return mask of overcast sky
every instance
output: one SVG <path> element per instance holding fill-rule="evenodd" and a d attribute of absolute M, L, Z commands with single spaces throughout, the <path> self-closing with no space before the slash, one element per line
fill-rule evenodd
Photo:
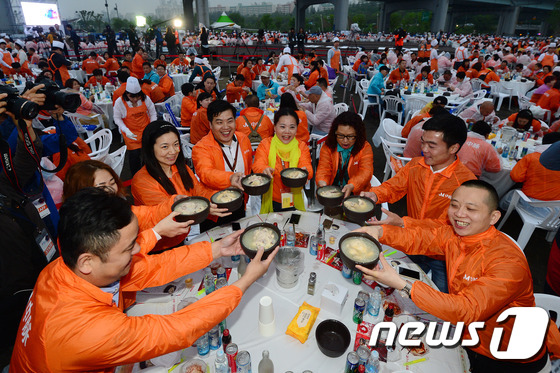
<path fill-rule="evenodd" d="M 75 11 L 82 10 L 91 10 L 105 14 L 105 0 L 58 0 L 59 10 L 63 19 L 71 19 L 75 17 Z M 129 13 L 133 13 L 139 15 L 154 13 L 155 8 L 161 3 L 159 0 L 118 0 L 118 5 L 119 14 L 122 15 Z M 248 5 L 253 4 L 256 1 L 241 0 L 209 0 L 209 6 L 214 6 L 221 5 L 230 6 L 239 4 Z M 291 0 L 258 0 L 256 2 L 260 4 L 264 1 L 269 3 L 278 4 L 283 4 Z M 110 12 L 115 6 L 117 0 L 107 0 Z M 182 4 L 181 0 L 177 0 L 175 3 Z"/>

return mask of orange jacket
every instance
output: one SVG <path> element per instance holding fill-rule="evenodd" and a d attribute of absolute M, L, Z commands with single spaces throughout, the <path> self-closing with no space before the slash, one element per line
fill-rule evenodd
<path fill-rule="evenodd" d="M 550 110 L 553 115 L 557 112 L 560 106 L 560 90 L 555 88 L 551 88 L 543 94 L 543 95 L 539 100 L 537 105 L 544 109 Z"/>
<path fill-rule="evenodd" d="M 528 197 L 547 201 L 556 200 L 560 200 L 560 188 L 557 187 L 560 185 L 560 171 L 551 171 L 542 166 L 539 161 L 541 153 L 535 152 L 525 156 L 519 160 L 510 173 L 510 176 L 513 181 L 523 183 L 522 190 Z"/>
<path fill-rule="evenodd" d="M 153 103 L 157 103 L 162 102 L 165 100 L 165 95 L 161 89 L 158 84 L 155 83 L 150 81 L 150 84 L 143 83 L 141 87 L 142 91 L 151 99 Z"/>
<path fill-rule="evenodd" d="M 129 67 L 128 68 L 132 75 L 133 74 L 132 63 L 132 61 L 129 61 L 123 60 L 121 64 L 121 66 Z M 144 75 L 143 70 L 142 73 L 141 77 L 145 76 Z"/>
<path fill-rule="evenodd" d="M 422 281 L 417 281 L 412 285 L 411 299 L 421 309 L 443 320 L 456 324 L 460 321 L 465 323 L 464 339 L 471 339 L 466 331 L 469 324 L 476 321 L 485 321 L 485 328 L 477 330 L 481 343 L 476 347 L 470 347 L 473 351 L 492 358 L 489 347 L 494 329 L 499 327 L 504 329 L 504 342 L 509 341 L 514 321 L 511 317 L 507 322 L 497 324 L 496 319 L 505 310 L 512 307 L 531 307 L 535 306 L 531 273 L 526 259 L 523 253 L 510 238 L 498 231 L 492 226 L 486 231 L 477 235 L 461 237 L 455 234 L 451 226 L 440 221 L 417 220 L 404 217 L 405 228 L 384 225 L 380 242 L 400 250 L 408 254 L 418 254 L 432 256 L 445 256 L 448 279 L 449 293 L 445 294 L 434 289 Z M 550 351 L 558 355 L 559 345 L 559 335 L 557 327 L 552 322 L 553 328 L 549 327 L 547 343 Z M 536 360 L 543 356 L 544 350 L 531 360 Z"/>
<path fill-rule="evenodd" d="M 351 154 L 348 165 L 348 174 L 349 178 L 348 183 L 354 185 L 353 195 L 359 195 L 361 191 L 367 191 L 371 188 L 370 181 L 374 169 L 373 164 L 374 160 L 373 155 L 373 151 L 369 143 L 365 142 L 363 147 L 355 156 Z M 340 156 L 336 148 L 334 150 L 323 144 L 320 152 L 320 156 L 316 174 L 316 182 L 324 181 L 328 185 L 332 185 L 340 166 Z"/>
<path fill-rule="evenodd" d="M 307 117 L 304 110 L 297 110 L 296 113 L 298 115 L 299 121 L 296 136 L 297 139 L 307 144 L 309 140 L 310 136 L 308 126 L 308 122 Z"/>
<path fill-rule="evenodd" d="M 253 166 L 253 171 L 256 173 L 262 173 L 265 169 L 269 167 L 268 157 L 270 150 L 271 142 L 273 137 L 266 138 L 259 145 L 256 151 Z M 282 190 L 290 190 L 289 188 L 285 187 L 281 180 L 280 173 L 283 170 L 281 158 L 277 156 L 273 178 L 273 201 L 280 203 L 281 199 Z M 290 165 L 287 161 L 284 168 L 293 167 L 306 168 L 309 174 L 308 176 L 308 180 L 312 179 L 313 173 L 309 149 L 306 143 L 299 141 L 299 147 L 301 154 L 298 165 Z"/>
<path fill-rule="evenodd" d="M 207 116 L 207 108 L 201 107 L 193 114 L 191 121 L 190 140 L 191 144 L 195 144 L 199 141 L 210 132 L 210 125 Z"/>
<path fill-rule="evenodd" d="M 469 132 L 466 142 L 463 145 L 458 153 L 458 157 L 465 166 L 473 172 L 475 176 L 480 177 L 483 171 L 492 172 L 499 172 L 501 169 L 500 157 L 494 147 L 485 140 L 483 136 L 472 132 Z"/>
<path fill-rule="evenodd" d="M 192 153 L 192 157 L 196 173 L 200 179 L 200 181 L 207 189 L 212 191 L 212 194 L 218 191 L 231 187 L 230 177 L 235 173 L 225 167 L 226 166 L 220 144 L 215 139 L 211 132 L 199 141 L 193 148 Z M 247 136 L 240 132 L 235 132 L 242 156 L 242 159 L 238 159 L 238 162 L 243 162 L 246 176 L 251 173 L 252 159 L 252 149 L 251 144 Z"/>
<path fill-rule="evenodd" d="M 203 92 L 207 92 L 202 88 L 195 90 L 195 97 L 198 97 L 199 94 Z M 210 94 L 212 95 L 212 99 L 213 101 L 217 99 L 216 91 L 214 89 Z"/>
<path fill-rule="evenodd" d="M 218 290 L 181 310 L 169 315 L 148 315 L 137 317 L 129 317 L 123 312 L 125 304 L 123 297 L 127 293 L 165 284 L 187 274 L 202 269 L 213 261 L 210 242 L 201 242 L 188 246 L 184 246 L 156 255 L 137 254 L 133 257 L 130 272 L 120 280 L 119 299 L 118 307 L 113 301 L 111 294 L 79 277 L 58 258 L 47 266 L 40 274 L 20 325 L 13 356 L 10 365 L 10 372 L 59 372 L 64 371 L 113 372 L 115 366 L 138 362 L 188 347 L 198 338 L 229 315 L 239 303 L 242 296 L 241 290 L 235 286 L 228 286 Z"/>
<path fill-rule="evenodd" d="M 55 174 L 62 180 L 65 180 L 65 176 L 68 170 L 72 165 L 80 162 L 86 160 L 90 159 L 89 155 L 92 151 L 88 144 L 84 140 L 79 137 L 77 137 L 73 144 L 80 148 L 81 152 L 76 152 L 69 148 L 68 149 L 67 160 L 65 166 L 59 171 Z M 52 160 L 55 165 L 58 166 L 60 161 L 60 153 L 56 153 L 52 155 Z"/>
<path fill-rule="evenodd" d="M 399 82 L 404 79 L 407 83 L 410 79 L 410 75 L 406 69 L 402 74 L 398 68 L 390 72 L 389 79 L 393 84 L 395 84 L 399 83 Z"/>
<path fill-rule="evenodd" d="M 91 75 L 93 74 L 93 70 L 101 68 L 100 67 L 100 66 L 96 60 L 90 57 L 87 58 L 87 59 L 82 62 L 82 70 L 84 70 L 87 75 Z"/>
<path fill-rule="evenodd" d="M 415 78 L 415 81 L 418 82 L 424 81 L 424 80 L 428 82 L 428 84 L 433 84 L 434 82 L 433 75 L 430 73 L 429 72 L 425 80 L 423 76 L 420 72 Z"/>
<path fill-rule="evenodd" d="M 228 102 L 233 103 L 236 101 L 240 102 L 247 97 L 247 92 L 243 91 L 244 86 L 238 87 L 236 86 L 234 82 L 232 82 L 227 85 L 226 90 L 226 98 Z"/>
<path fill-rule="evenodd" d="M 189 65 L 189 61 L 188 60 L 184 58 L 182 61 L 177 56 L 171 63 L 171 65 L 182 66 L 187 66 Z"/>
<path fill-rule="evenodd" d="M 166 99 L 172 96 L 174 96 L 175 92 L 174 84 L 173 81 L 170 76 L 166 74 L 160 78 L 158 85 L 164 94 Z"/>
<path fill-rule="evenodd" d="M 317 71 L 313 71 L 309 76 L 308 80 L 304 83 L 306 88 L 309 89 L 315 85 L 316 85 L 318 79 L 320 78 L 319 71 L 315 70 Z M 328 80 L 327 81 L 328 83 Z"/>
<path fill-rule="evenodd" d="M 320 77 L 325 78 L 329 83 L 328 71 L 325 67 L 321 67 L 321 72 Z"/>
<path fill-rule="evenodd" d="M 263 64 L 264 65 L 260 65 L 256 64 L 252 67 L 252 70 L 255 74 L 256 76 L 260 76 L 262 72 L 266 71 L 267 66 Z"/>
<path fill-rule="evenodd" d="M 407 138 L 408 138 L 409 135 L 412 129 L 425 118 L 429 118 L 432 116 L 427 112 L 415 116 L 410 119 L 406 124 L 401 131 L 401 136 Z"/>
<path fill-rule="evenodd" d="M 144 165 L 133 177 L 131 187 L 131 191 L 136 205 L 147 205 L 151 206 L 160 204 L 168 201 L 170 196 L 167 192 L 148 172 Z M 174 165 L 172 168 L 173 175 L 171 181 L 179 195 L 194 196 L 201 196 L 209 199 L 213 193 L 204 187 L 193 174 L 189 167 L 186 168 L 193 182 L 194 188 L 188 190 L 184 187 L 176 166 Z M 175 246 L 179 244 L 185 239 L 187 234 L 174 237 L 164 237 L 159 241 L 154 249 L 156 251 Z"/>
<path fill-rule="evenodd" d="M 466 72 L 466 76 L 472 80 L 478 78 L 480 72 L 473 68 L 471 68 Z"/>
<path fill-rule="evenodd" d="M 489 70 L 485 77 L 484 82 L 488 84 L 491 81 L 500 82 L 500 77 L 493 71 Z"/>
<path fill-rule="evenodd" d="M 113 92 L 113 105 L 114 105 L 116 101 L 120 96 L 121 98 L 123 94 L 126 90 L 126 82 L 122 84 Z"/>
<path fill-rule="evenodd" d="M 531 125 L 533 129 L 533 132 L 539 132 L 541 129 L 542 125 L 540 121 L 536 119 L 533 119 Z M 518 113 L 513 113 L 515 114 L 511 114 L 507 119 L 508 119 L 508 122 L 514 122 L 515 124 L 515 121 L 517 118 Z"/>
<path fill-rule="evenodd" d="M 190 127 L 192 118 L 194 113 L 196 112 L 197 108 L 196 98 L 193 96 L 186 96 L 182 98 L 181 109 L 181 115 L 180 113 L 181 121 L 181 126 L 186 127 Z"/>
<path fill-rule="evenodd" d="M 268 116 L 261 109 L 253 107 L 247 107 L 241 111 L 239 115 L 236 120 L 236 131 L 241 132 L 247 136 L 251 135 L 251 130 L 248 125 L 244 117 L 248 120 L 253 128 L 255 128 L 262 116 L 261 122 L 257 130 L 262 139 L 274 136 L 274 128 L 272 123 Z"/>
<path fill-rule="evenodd" d="M 106 60 L 106 61 L 101 67 L 105 69 L 106 69 L 107 72 L 119 70 L 120 66 L 116 59 L 114 58 L 110 58 Z"/>
<path fill-rule="evenodd" d="M 135 75 L 140 79 L 144 76 L 144 73 L 142 65 L 145 61 L 142 56 L 138 53 L 136 53 L 132 61 L 131 66 L 131 72 Z"/>
<path fill-rule="evenodd" d="M 110 83 L 109 79 L 105 76 L 102 76 L 102 82 L 98 82 L 94 75 L 85 83 L 84 87 L 87 88 L 91 87 L 90 86 L 99 84 L 103 87 L 108 83 Z"/>
<path fill-rule="evenodd" d="M 256 77 L 254 71 L 253 71 L 246 67 L 244 67 L 241 71 L 241 75 L 243 75 L 245 79 L 244 82 L 244 86 L 251 88 L 252 88 L 252 82 L 255 77 Z"/>
<path fill-rule="evenodd" d="M 159 65 L 163 65 L 165 68 L 167 65 L 167 63 L 166 62 L 159 59 L 156 59 L 154 62 L 153 67 L 154 65 L 154 69 L 156 69 Z"/>
<path fill-rule="evenodd" d="M 453 191 L 465 181 L 475 179 L 474 174 L 457 159 L 442 172 L 433 173 L 430 166 L 426 165 L 423 157 L 412 158 L 396 175 L 379 186 L 370 189 L 378 196 L 378 203 L 386 202 L 393 203 L 399 200 L 406 195 L 408 216 L 418 219 L 430 218 L 435 219 L 447 219 L 447 211 Z"/>

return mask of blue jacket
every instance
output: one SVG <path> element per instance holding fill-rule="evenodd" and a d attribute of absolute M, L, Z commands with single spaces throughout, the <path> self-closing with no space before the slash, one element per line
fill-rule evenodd
<path fill-rule="evenodd" d="M 266 99 L 266 89 L 271 89 L 271 94 L 273 95 L 277 95 L 275 101 L 278 102 L 280 101 L 280 95 L 278 95 L 278 92 L 279 86 L 276 82 L 271 79 L 269 85 L 267 86 L 261 83 L 258 87 L 257 90 L 257 95 L 260 101 Z"/>
<path fill-rule="evenodd" d="M 371 80 L 369 84 L 367 94 L 370 95 L 379 95 L 381 94 L 381 90 L 385 88 L 384 82 L 384 78 L 385 78 L 381 72 L 377 72 Z"/>
<path fill-rule="evenodd" d="M 157 84 L 159 83 L 160 79 L 159 75 L 152 70 L 151 70 L 149 74 L 145 74 L 143 78 L 144 79 L 148 79 Z"/>

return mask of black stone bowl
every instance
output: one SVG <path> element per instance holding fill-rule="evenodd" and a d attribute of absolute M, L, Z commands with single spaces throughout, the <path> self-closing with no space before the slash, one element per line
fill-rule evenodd
<path fill-rule="evenodd" d="M 348 269 L 354 270 L 357 264 L 367 268 L 372 269 L 376 266 L 379 260 L 379 256 L 381 252 L 382 246 L 377 240 L 368 234 L 361 232 L 349 232 L 342 237 L 339 241 L 339 254 L 343 262 Z M 342 244 L 345 240 L 354 237 L 358 237 L 366 239 L 372 243 L 377 249 L 377 254 L 374 260 L 366 262 L 362 262 L 356 261 L 350 258 L 343 252 L 342 248 Z"/>
<path fill-rule="evenodd" d="M 351 336 L 347 327 L 340 321 L 332 319 L 328 319 L 323 321 L 317 326 L 315 334 L 317 343 L 319 348 L 322 353 L 329 357 L 333 357 L 334 358 L 342 356 L 346 351 L 350 344 Z"/>
<path fill-rule="evenodd" d="M 244 200 L 244 196 L 243 191 L 237 188 L 228 188 L 218 192 L 211 196 L 211 202 L 217 205 L 218 208 L 227 208 L 229 212 L 233 212 L 238 210 L 243 204 Z M 222 193 L 229 190 L 232 190 L 238 194 L 238 198 L 230 202 L 224 202 L 220 203 L 216 201 L 216 198 Z"/>
<path fill-rule="evenodd" d="M 281 175 L 281 179 L 284 185 L 291 188 L 297 188 L 302 187 L 306 184 L 308 176 L 308 171 L 304 169 L 300 168 L 289 168 L 282 170 L 280 174 Z M 298 170 L 304 173 L 304 176 L 300 178 L 295 179 L 293 178 L 289 178 L 285 176 L 286 172 L 292 170 Z"/>
<path fill-rule="evenodd" d="M 317 199 L 320 204 L 326 207 L 335 207 L 340 206 L 344 198 L 344 195 L 341 188 L 337 186 L 325 186 L 317 189 Z M 326 197 L 321 195 L 322 192 L 329 189 L 335 189 L 337 190 L 342 194 L 338 197 Z"/>
<path fill-rule="evenodd" d="M 263 173 L 255 173 L 257 174 L 252 174 L 252 175 L 256 175 L 264 177 L 268 180 L 265 184 L 257 186 L 251 186 L 246 184 L 246 181 L 251 175 L 245 176 L 245 177 L 241 179 L 241 183 L 245 192 L 249 195 L 258 196 L 265 194 L 269 189 L 270 188 L 270 184 L 272 180 L 269 176 Z"/>
<path fill-rule="evenodd" d="M 375 203 L 370 198 L 366 197 L 355 196 L 351 196 L 343 200 L 342 204 L 344 213 L 345 213 L 347 219 L 358 224 L 362 224 L 374 216 L 375 212 Z M 351 200 L 355 199 L 361 199 L 366 200 L 370 202 L 372 206 L 371 210 L 366 211 L 362 212 L 358 212 L 350 209 L 346 207 L 345 202 Z"/>
<path fill-rule="evenodd" d="M 257 228 L 268 228 L 274 231 L 277 237 L 275 243 L 270 247 L 265 249 L 263 253 L 262 260 L 265 260 L 280 243 L 281 234 L 279 230 L 275 225 L 268 223 L 257 223 L 246 228 L 239 238 L 241 246 L 244 252 L 249 258 L 253 259 L 258 251 L 254 250 L 247 247 L 244 242 L 244 237 L 251 231 Z"/>
<path fill-rule="evenodd" d="M 210 202 L 206 198 L 197 196 L 193 196 L 191 197 L 187 197 L 179 200 L 175 202 L 172 206 L 172 211 L 175 211 L 175 208 L 182 203 L 191 200 L 199 200 L 205 202 L 207 206 L 205 209 L 197 213 L 189 215 L 185 214 L 176 215 L 175 220 L 179 222 L 185 222 L 190 220 L 194 220 L 194 224 L 199 224 L 205 220 L 206 220 L 209 214 L 210 210 Z"/>

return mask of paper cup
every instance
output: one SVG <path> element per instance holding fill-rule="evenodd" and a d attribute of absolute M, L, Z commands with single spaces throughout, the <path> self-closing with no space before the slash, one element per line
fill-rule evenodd
<path fill-rule="evenodd" d="M 275 319 L 273 307 L 272 302 L 272 298 L 268 296 L 265 296 L 260 299 L 259 304 L 259 331 L 262 336 L 270 336 L 274 334 L 275 330 Z"/>

